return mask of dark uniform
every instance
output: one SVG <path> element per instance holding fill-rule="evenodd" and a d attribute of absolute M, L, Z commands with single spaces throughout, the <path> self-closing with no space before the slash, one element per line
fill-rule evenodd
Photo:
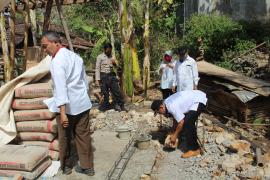
<path fill-rule="evenodd" d="M 116 75 L 113 71 L 113 66 L 112 57 L 108 57 L 104 52 L 97 57 L 95 73 L 96 81 L 100 81 L 100 85 L 101 91 L 104 97 L 104 100 L 100 108 L 100 110 L 105 111 L 111 108 L 112 107 L 110 103 L 109 104 L 109 99 L 110 91 L 113 97 L 113 106 L 114 106 L 118 107 L 119 111 L 124 109 L 124 104 L 123 99 L 121 95 L 119 85 L 119 81 L 116 76 Z"/>

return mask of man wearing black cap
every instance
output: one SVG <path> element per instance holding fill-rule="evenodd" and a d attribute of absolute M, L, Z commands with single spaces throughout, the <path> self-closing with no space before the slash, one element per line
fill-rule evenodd
<path fill-rule="evenodd" d="M 172 146 L 176 141 L 176 140 L 183 128 L 185 129 L 187 144 L 188 151 L 181 155 L 182 158 L 187 158 L 199 155 L 200 153 L 200 149 L 199 145 L 197 141 L 197 132 L 195 124 L 200 114 L 204 109 L 207 101 L 206 94 L 201 91 L 197 90 L 189 90 L 187 91 L 181 91 L 174 94 L 169 97 L 163 101 L 161 100 L 156 100 L 152 102 L 151 108 L 155 113 L 164 114 L 170 113 L 174 117 L 174 121 L 173 132 L 170 139 Z"/>

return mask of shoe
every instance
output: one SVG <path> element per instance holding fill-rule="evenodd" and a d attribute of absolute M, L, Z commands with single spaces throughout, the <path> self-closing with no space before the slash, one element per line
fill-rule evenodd
<path fill-rule="evenodd" d="M 78 165 L 75 166 L 75 170 L 78 174 L 79 173 L 85 174 L 89 176 L 94 176 L 95 174 L 94 168 L 83 169 Z"/>
<path fill-rule="evenodd" d="M 123 106 L 120 107 L 121 111 L 129 112 L 128 111 L 124 106 Z"/>
<path fill-rule="evenodd" d="M 181 155 L 181 158 L 186 158 L 195 157 L 199 155 L 201 155 L 201 151 L 202 150 L 198 149 L 193 151 L 191 150 L 190 150 L 185 153 Z"/>
<path fill-rule="evenodd" d="M 101 106 L 100 105 L 98 109 L 100 109 L 98 110 L 104 112 L 111 109 L 109 106 L 102 105 Z"/>
<path fill-rule="evenodd" d="M 68 167 L 65 167 L 63 171 L 62 169 L 62 174 L 67 175 L 71 174 L 72 172 L 72 168 Z"/>
<path fill-rule="evenodd" d="M 115 111 L 121 112 L 119 111 L 121 111 L 121 107 L 119 105 L 115 105 L 115 108 L 114 106 Z"/>

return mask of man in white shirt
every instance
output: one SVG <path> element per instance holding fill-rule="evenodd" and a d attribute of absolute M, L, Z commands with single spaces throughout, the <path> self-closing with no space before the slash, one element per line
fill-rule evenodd
<path fill-rule="evenodd" d="M 181 131 L 184 129 L 186 136 L 187 143 L 187 147 L 188 151 L 181 155 L 182 158 L 187 158 L 199 155 L 200 153 L 200 149 L 199 145 L 197 141 L 197 133 L 195 123 L 197 121 L 198 117 L 205 107 L 207 102 L 206 94 L 201 91 L 197 90 L 189 90 L 187 91 L 181 91 L 174 94 L 169 97 L 163 101 L 161 100 L 156 100 L 152 102 L 151 109 L 156 113 L 165 114 L 169 113 L 174 117 L 174 121 L 173 132 L 170 139 L 172 145 L 174 145 Z"/>
<path fill-rule="evenodd" d="M 199 81 L 197 65 L 196 61 L 188 55 L 188 51 L 186 47 L 180 47 L 178 50 L 178 54 L 179 60 L 176 62 L 174 70 L 174 76 L 173 89 L 172 89 L 175 93 L 176 87 L 178 92 L 180 91 L 189 90 L 193 90 L 197 89 L 198 81 Z"/>
<path fill-rule="evenodd" d="M 75 167 L 75 171 L 91 176 L 95 174 L 93 166 L 92 148 L 90 135 L 89 112 L 92 106 L 88 93 L 88 83 L 86 79 L 86 75 L 82 58 L 78 55 L 62 46 L 61 43 L 60 36 L 54 32 L 50 31 L 43 34 L 41 42 L 42 47 L 46 52 L 46 53 L 52 57 L 50 68 L 51 75 L 53 83 L 53 97 L 44 101 L 44 102 L 52 112 L 61 113 L 57 117 L 58 132 L 60 159 L 61 167 L 63 174 L 69 174 L 72 172 L 71 155 L 71 145 L 72 133 L 74 133 L 75 141 L 79 158 L 80 164 Z"/>

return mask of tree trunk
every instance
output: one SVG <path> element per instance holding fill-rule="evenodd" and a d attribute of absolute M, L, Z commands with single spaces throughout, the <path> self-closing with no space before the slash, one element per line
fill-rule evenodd
<path fill-rule="evenodd" d="M 4 64 L 4 76 L 5 82 L 7 82 L 11 80 L 11 74 L 12 70 L 10 66 L 9 54 L 8 49 L 8 45 L 6 36 L 7 34 L 6 35 L 5 18 L 3 12 L 1 12 L 1 19 L 0 17 L 1 21 L 0 24 L 1 32 L 1 36 L 2 48 Z"/>
<path fill-rule="evenodd" d="M 66 22 L 64 16 L 62 12 L 62 8 L 60 3 L 59 0 L 55 0 L 57 8 L 61 22 L 63 26 L 66 37 L 68 42 L 69 48 L 71 51 L 74 51 L 70 36 Z"/>
<path fill-rule="evenodd" d="M 14 77 L 15 58 L 15 27 L 16 11 L 16 7 L 15 0 L 12 0 L 11 3 L 10 20 L 9 19 L 10 31 L 10 61 L 11 75 L 11 79 L 15 78 Z"/>
<path fill-rule="evenodd" d="M 123 91 L 127 96 L 132 97 L 133 95 L 133 86 L 132 67 L 132 62 L 131 47 L 129 43 L 131 34 L 132 34 L 133 29 L 133 25 L 131 16 L 129 16 L 128 9 L 128 0 L 121 0 L 121 8 L 120 6 L 121 12 L 121 38 L 121 47 L 123 48 L 121 51 L 124 65 L 123 78 Z"/>
<path fill-rule="evenodd" d="M 132 67 L 133 83 L 135 90 L 137 93 L 141 93 L 143 91 L 143 87 L 141 79 L 140 68 L 138 57 L 138 55 L 136 47 L 135 39 L 135 35 L 133 32 L 132 38 L 130 42 L 131 46 L 132 62 Z"/>
<path fill-rule="evenodd" d="M 24 13 L 24 25 L 25 29 L 24 30 L 24 43 L 23 54 L 24 58 L 23 65 L 23 71 L 26 71 L 26 67 L 28 55 L 28 45 L 29 29 L 29 0 L 24 0 L 25 4 L 25 9 L 23 15 Z"/>
<path fill-rule="evenodd" d="M 150 55 L 149 38 L 149 8 L 150 0 L 145 0 L 145 16 L 144 33 L 144 37 L 143 35 L 144 41 L 144 54 L 143 71 L 143 82 L 145 93 L 145 98 L 147 98 L 147 91 L 148 85 L 150 81 Z"/>

